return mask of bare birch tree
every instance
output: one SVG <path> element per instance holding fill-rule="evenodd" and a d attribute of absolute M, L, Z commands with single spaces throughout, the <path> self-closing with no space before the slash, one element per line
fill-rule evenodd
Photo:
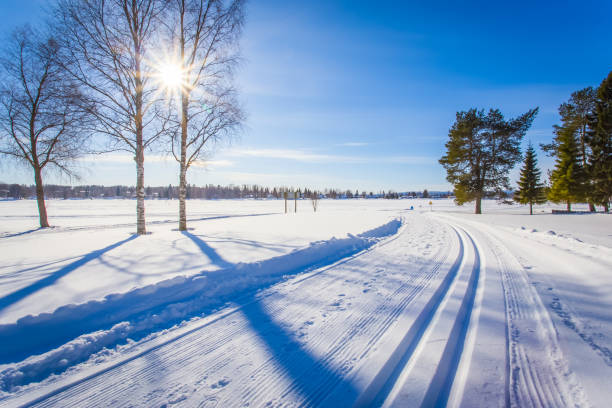
<path fill-rule="evenodd" d="M 7 42 L 0 59 L 0 77 L 2 81 L 0 88 L 0 154 L 6 155 L 25 163 L 33 168 L 40 224 L 42 228 L 49 227 L 44 194 L 43 171 L 49 168 L 54 168 L 62 173 L 73 176 L 71 164 L 83 151 L 86 141 L 85 128 L 90 125 L 90 120 L 93 109 L 87 103 L 76 82 L 71 79 L 58 60 L 59 44 L 54 38 L 26 26 L 16 30 Z"/>
<path fill-rule="evenodd" d="M 237 44 L 243 24 L 243 0 L 172 0 L 166 20 L 178 67 L 177 73 L 180 77 L 177 83 L 179 113 L 174 116 L 177 125 L 171 134 L 172 154 L 179 164 L 179 231 L 187 230 L 186 211 L 187 171 L 191 165 L 209 153 L 211 144 L 231 134 L 241 125 L 244 117 L 236 98 L 236 93 L 231 84 L 232 71 L 237 61 Z"/>
<path fill-rule="evenodd" d="M 144 172 L 145 150 L 150 147 L 163 132 L 163 127 L 157 121 L 159 117 L 156 112 L 157 91 L 154 78 L 156 70 L 153 53 L 157 38 L 158 17 L 168 2 L 160 0 L 59 0 L 56 9 L 58 27 L 67 46 L 66 63 L 74 78 L 82 84 L 97 104 L 97 125 L 93 130 L 100 134 L 107 135 L 112 142 L 110 149 L 127 151 L 134 155 L 136 166 L 137 234 L 146 234 L 144 198 L 145 200 Z"/>

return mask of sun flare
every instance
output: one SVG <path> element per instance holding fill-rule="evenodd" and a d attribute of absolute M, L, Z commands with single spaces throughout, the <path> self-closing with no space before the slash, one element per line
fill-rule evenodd
<path fill-rule="evenodd" d="M 167 89 L 177 90 L 182 86 L 183 80 L 183 74 L 181 69 L 179 65 L 174 63 L 165 63 L 160 66 L 159 71 L 159 76 L 160 82 L 164 84 Z"/>

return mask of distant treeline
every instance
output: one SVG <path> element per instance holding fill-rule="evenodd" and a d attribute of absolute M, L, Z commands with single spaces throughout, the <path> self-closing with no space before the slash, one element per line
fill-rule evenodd
<path fill-rule="evenodd" d="M 371 198 L 397 199 L 402 198 L 446 198 L 452 196 L 452 192 L 444 192 L 412 191 L 399 193 L 394 191 L 374 191 L 344 190 L 328 188 L 321 191 L 305 188 L 275 187 L 271 188 L 254 185 L 235 185 L 225 186 L 208 184 L 204 186 L 187 185 L 187 199 L 228 199 L 251 198 L 257 199 L 270 198 L 283 198 L 284 191 L 296 191 L 304 198 L 314 197 L 336 199 Z M 54 185 L 45 185 L 45 197 L 50 199 L 101 198 L 136 198 L 136 188 L 132 186 L 111 186 L 89 185 L 74 186 Z M 7 184 L 0 183 L 0 198 L 33 198 L 37 195 L 35 185 Z M 167 185 L 169 186 L 145 187 L 146 199 L 178 199 L 178 186 Z"/>

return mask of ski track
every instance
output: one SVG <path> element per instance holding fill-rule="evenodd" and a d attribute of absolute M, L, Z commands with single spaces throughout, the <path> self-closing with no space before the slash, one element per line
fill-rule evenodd
<path fill-rule="evenodd" d="M 499 268 L 504 296 L 508 345 L 506 358 L 508 367 L 506 384 L 507 405 L 517 407 L 590 406 L 578 381 L 569 369 L 568 364 L 560 348 L 556 330 L 549 314 L 536 291 L 529 282 L 526 272 L 515 257 L 486 229 L 490 228 L 479 226 L 475 228 L 484 236 L 488 247 L 495 257 L 495 263 Z"/>
<path fill-rule="evenodd" d="M 480 256 L 473 240 L 463 229 L 452 227 L 460 242 L 459 256 L 438 288 L 409 329 L 397 350 L 404 353 L 397 359 L 393 357 L 388 361 L 397 361 L 396 367 L 388 367 L 380 373 L 387 377 L 383 383 L 379 378 L 377 388 L 367 390 L 355 405 L 361 407 L 381 405 L 385 407 L 396 406 L 446 406 L 459 365 L 461 353 L 464 347 L 469 323 L 476 295 L 480 273 Z M 426 380 L 419 382 L 416 387 L 411 384 L 408 377 L 419 367 L 423 359 L 428 359 L 436 355 L 436 365 L 424 364 L 436 368 Z M 458 299 L 460 304 L 449 328 L 448 319 L 441 318 L 456 292 L 462 292 Z M 447 329 L 444 348 L 440 351 L 440 341 L 430 342 L 433 332 L 440 328 Z M 473 261 L 466 260 L 466 250 L 471 243 Z M 452 303 L 451 307 L 458 306 Z"/>

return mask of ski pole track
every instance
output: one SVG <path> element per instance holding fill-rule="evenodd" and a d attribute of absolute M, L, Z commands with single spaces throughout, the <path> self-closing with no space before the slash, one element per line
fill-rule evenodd
<path fill-rule="evenodd" d="M 389 305 L 381 305 L 368 316 L 363 316 L 355 323 L 349 326 L 348 332 L 337 332 L 333 338 L 333 346 L 323 359 L 321 364 L 328 368 L 334 366 L 329 372 L 336 373 L 343 370 L 343 375 L 350 371 L 354 360 L 367 356 L 368 351 L 385 331 L 401 311 L 427 282 L 436 274 L 439 267 L 444 261 L 441 246 L 434 257 L 436 263 L 434 268 L 422 277 L 422 270 L 415 274 L 418 279 L 409 283 L 405 283 L 390 296 L 386 296 L 385 303 L 397 299 L 397 295 L 403 295 L 402 300 L 394 308 Z M 196 352 L 201 355 L 213 354 L 216 348 L 236 338 L 250 332 L 248 325 L 238 324 L 240 330 L 228 331 L 215 339 L 204 336 L 205 340 L 197 342 L 197 346 L 183 356 L 189 356 Z M 373 338 L 366 342 L 365 350 L 354 351 L 349 353 L 346 346 L 349 338 L 354 335 L 359 335 L 366 332 Z M 254 402 L 266 396 L 268 389 L 275 389 L 274 384 L 264 384 L 255 385 L 252 390 L 246 389 L 243 397 Z M 109 371 L 105 371 L 98 376 L 94 375 L 90 376 L 87 381 L 77 383 L 74 387 L 70 387 L 61 391 L 64 396 L 77 392 L 88 383 L 95 383 L 100 381 L 100 377 L 106 377 Z M 302 402 L 322 401 L 329 389 L 334 387 L 335 383 L 328 378 L 325 387 L 321 387 L 319 392 Z M 279 365 L 279 358 L 259 366 L 258 370 L 250 374 L 252 379 L 259 371 L 265 372 L 284 364 L 291 364 L 291 361 L 282 361 Z M 329 276 L 333 275 L 334 267 L 327 267 L 324 271 L 332 271 L 328 274 L 321 274 L 328 280 L 320 280 L 327 285 L 343 281 L 347 276 L 340 274 L 329 280 Z M 293 381 L 283 392 L 274 394 L 286 396 L 293 394 L 303 387 Z M 59 395 L 51 394 L 37 401 L 42 406 L 53 405 Z M 316 348 L 328 340 L 323 336 L 309 340 L 309 350 Z M 325 322 L 327 325 L 339 320 L 351 319 L 353 321 L 357 318 L 351 313 L 339 315 L 335 318 Z M 193 337 L 201 334 L 199 329 L 195 332 L 180 336 L 178 343 L 190 342 Z M 297 291 L 300 285 L 296 285 L 291 281 L 287 281 L 279 286 Z M 272 316 L 277 316 L 287 309 L 286 305 L 278 309 L 271 309 L 266 311 Z M 398 238 L 401 233 L 374 246 L 380 248 L 386 246 Z M 271 297 L 274 293 L 269 291 L 258 296 L 257 302 L 261 302 Z M 376 318 L 376 313 L 387 314 L 387 308 L 391 311 L 390 316 L 381 321 Z M 168 348 L 176 345 L 174 341 L 170 340 L 164 343 L 161 347 Z M 190 357 L 185 357 L 178 361 L 179 367 L 187 363 Z M 178 348 L 176 352 L 168 353 L 170 357 L 183 352 Z M 214 371 L 216 367 L 224 367 L 208 365 L 207 371 Z M 147 351 L 139 353 L 139 359 L 146 357 Z M 160 347 L 155 347 L 152 352 L 157 355 Z M 127 368 L 119 366 L 113 369 L 122 371 Z M 230 315 L 236 317 L 234 312 L 222 318 L 226 320 Z M 125 389 L 119 382 L 116 389 Z M 340 358 L 341 363 L 332 363 Z M 298 277 L 303 281 L 308 277 Z M 135 364 L 129 364 L 131 360 L 125 363 L 130 366 Z M 148 372 L 144 371 L 142 375 L 146 376 Z M 360 258 L 353 255 L 352 259 Z M 413 241 L 408 244 L 418 244 Z M 137 371 L 131 376 L 136 376 Z M 307 377 L 309 372 L 304 372 Z M 209 329 L 203 332 L 209 333 Z M 298 316 L 305 319 L 305 316 Z M 374 248 L 370 248 L 366 253 Z"/>
<path fill-rule="evenodd" d="M 558 343 L 557 334 L 550 317 L 536 291 L 529 283 L 525 271 L 519 263 L 492 234 L 486 234 L 489 245 L 497 260 L 500 270 L 506 307 L 506 313 L 508 348 L 508 360 L 509 368 L 507 385 L 510 406 L 525 407 L 574 406 L 588 406 L 583 391 L 570 371 Z"/>

